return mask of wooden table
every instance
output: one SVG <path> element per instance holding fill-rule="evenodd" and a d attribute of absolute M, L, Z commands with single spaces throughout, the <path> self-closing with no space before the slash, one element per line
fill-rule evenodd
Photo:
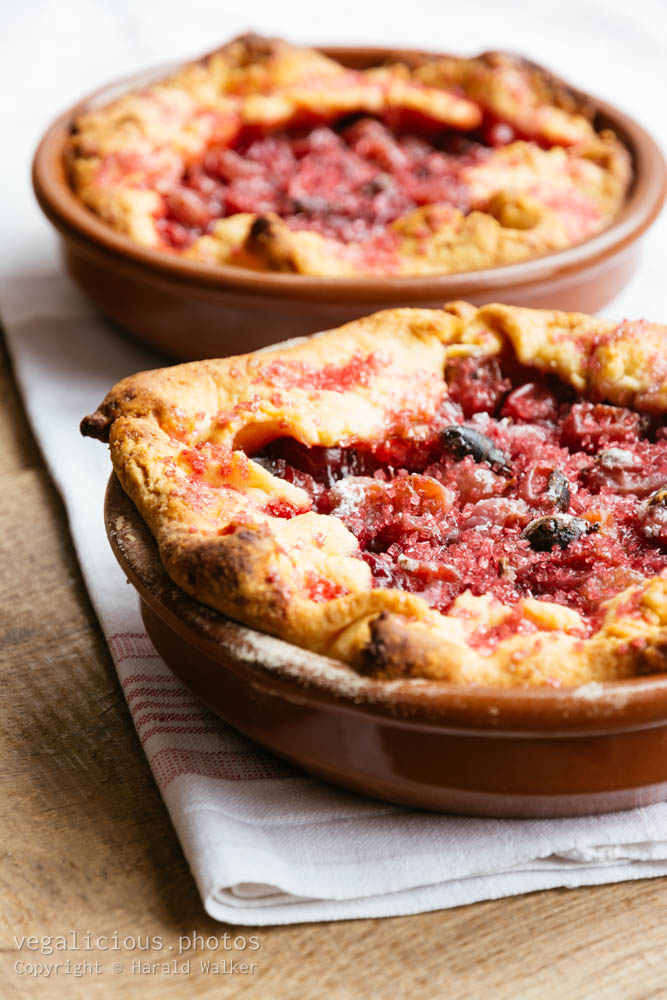
<path fill-rule="evenodd" d="M 20 997 L 191 997 L 328 998 L 490 998 L 494 1000 L 667 997 L 667 896 L 662 879 L 576 890 L 557 890 L 415 916 L 270 928 L 234 928 L 215 922 L 206 915 L 133 728 L 106 646 L 84 589 L 60 503 L 29 430 L 4 352 L 0 358 L 0 649 L 4 691 L 0 801 L 3 859 L 1 997 Z M 132 962 L 171 962 L 178 957 L 178 939 L 196 933 L 202 937 L 230 935 L 217 949 L 201 945 L 180 956 L 190 959 L 190 972 L 132 972 Z M 70 934 L 78 931 L 80 950 L 45 952 L 28 937 Z M 73 964 L 39 977 L 29 975 L 30 965 L 68 961 Z M 258 935 L 257 951 L 232 947 L 235 935 Z M 226 961 L 228 971 L 201 971 L 200 961 Z M 162 949 L 138 950 L 148 936 L 162 939 Z M 112 947 L 117 931 L 120 950 L 104 950 L 104 935 Z M 239 969 L 240 962 L 257 965 L 253 972 Z M 77 978 L 72 965 L 87 961 Z M 85 932 L 92 932 L 87 952 Z"/>

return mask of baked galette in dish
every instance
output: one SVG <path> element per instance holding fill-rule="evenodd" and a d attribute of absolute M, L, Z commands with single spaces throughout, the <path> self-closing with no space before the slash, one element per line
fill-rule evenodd
<path fill-rule="evenodd" d="M 247 35 L 166 78 L 81 113 L 73 125 L 67 156 L 72 185 L 85 204 L 120 232 L 143 245 L 201 261 L 253 269 L 327 276 L 446 274 L 512 263 L 577 244 L 608 226 L 621 209 L 631 178 L 630 155 L 611 130 L 596 131 L 593 113 L 582 98 L 533 64 L 505 54 L 491 53 L 473 59 L 416 55 L 364 70 L 351 69 L 317 51 Z"/>
<path fill-rule="evenodd" d="M 82 433 L 109 441 L 114 471 L 156 538 L 166 572 L 190 595 L 230 617 L 381 677 L 411 676 L 480 684 L 572 685 L 667 670 L 667 328 L 643 321 L 617 323 L 577 314 L 458 302 L 439 310 L 403 309 L 382 312 L 312 338 L 239 357 L 192 363 L 135 375 L 120 382 L 82 425 Z"/>

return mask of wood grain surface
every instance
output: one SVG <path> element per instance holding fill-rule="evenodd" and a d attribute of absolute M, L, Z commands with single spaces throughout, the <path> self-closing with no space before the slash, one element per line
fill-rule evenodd
<path fill-rule="evenodd" d="M 81 580 L 60 500 L 50 482 L 25 419 L 5 354 L 0 358 L 0 656 L 3 690 L 0 783 L 0 828 L 2 832 L 2 963 L 0 997 L 197 998 L 201 997 L 314 998 L 422 998 L 518 1000 L 613 998 L 632 1000 L 667 997 L 667 897 L 663 879 L 576 890 L 557 890 L 409 917 L 264 928 L 232 928 L 207 917 L 137 739 L 104 641 Z M 190 972 L 132 972 L 132 962 L 169 962 L 178 957 L 178 938 L 195 934 L 220 940 L 218 949 L 199 945 L 180 957 L 190 959 Z M 80 952 L 31 950 L 28 937 L 71 934 L 79 933 Z M 87 961 L 79 976 L 55 968 L 48 977 L 28 975 L 30 964 Z M 93 937 L 119 935 L 120 950 L 84 949 L 86 931 Z M 234 937 L 257 935 L 259 949 L 233 948 Z M 162 939 L 162 950 L 139 951 L 147 937 Z M 202 971 L 200 961 L 218 961 L 221 971 Z M 235 971 L 230 962 L 256 964 L 254 971 Z"/>

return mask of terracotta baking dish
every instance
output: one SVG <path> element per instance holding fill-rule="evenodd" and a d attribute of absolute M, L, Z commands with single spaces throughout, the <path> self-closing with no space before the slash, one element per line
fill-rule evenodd
<path fill-rule="evenodd" d="M 167 577 L 150 531 L 113 474 L 106 494 L 105 521 L 113 552 L 139 595 L 144 623 L 153 643 L 171 669 L 216 713 L 255 741 L 302 768 L 339 785 L 386 800 L 437 810 L 501 817 L 558 816 L 598 813 L 635 807 L 667 799 L 667 676 L 649 677 L 567 690 L 478 688 L 424 680 L 382 681 L 360 677 L 346 665 L 235 623 L 187 596 Z"/>
<path fill-rule="evenodd" d="M 91 102 L 103 104 L 124 91 L 145 84 L 174 67 L 165 67 L 114 84 L 82 100 L 54 121 L 39 145 L 33 164 L 33 183 L 38 202 L 59 233 L 66 266 L 73 279 L 107 316 L 148 344 L 176 359 L 191 360 L 241 353 L 291 337 L 331 328 L 370 312 L 399 305 L 437 307 L 446 301 L 463 298 L 477 304 L 492 301 L 595 313 L 618 293 L 637 267 L 640 238 L 657 215 L 665 198 L 665 162 L 655 142 L 634 120 L 604 102 L 584 95 L 596 110 L 596 125 L 611 127 L 629 147 L 634 160 L 635 180 L 623 211 L 610 228 L 578 246 L 515 265 L 449 276 L 385 278 L 323 278 L 275 273 L 256 273 L 228 266 L 212 266 L 141 247 L 115 231 L 80 203 L 67 183 L 62 154 L 73 119 Z M 359 47 L 326 47 L 321 50 L 349 67 L 364 68 L 391 58 L 413 59 L 417 53 L 395 49 Z"/>

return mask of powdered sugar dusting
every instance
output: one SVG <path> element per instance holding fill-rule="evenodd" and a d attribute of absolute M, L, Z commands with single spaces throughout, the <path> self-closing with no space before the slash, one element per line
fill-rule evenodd
<path fill-rule="evenodd" d="M 604 692 L 603 685 L 599 682 L 590 682 L 574 689 L 573 693 L 573 697 L 582 700 L 596 700 L 601 697 Z"/>
<path fill-rule="evenodd" d="M 572 692 L 572 697 L 578 700 L 586 702 L 597 702 L 602 700 L 618 709 L 623 708 L 628 702 L 630 698 L 630 690 L 626 690 L 610 689 L 601 682 L 593 681 L 575 688 Z"/>

